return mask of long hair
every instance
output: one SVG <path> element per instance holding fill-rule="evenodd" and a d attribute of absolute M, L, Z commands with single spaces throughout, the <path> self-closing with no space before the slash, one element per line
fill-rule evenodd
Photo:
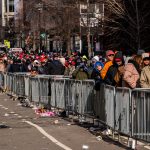
<path fill-rule="evenodd" d="M 133 58 L 133 62 L 132 62 L 139 73 L 141 72 L 142 68 L 142 56 L 140 55 L 138 55 Z"/>

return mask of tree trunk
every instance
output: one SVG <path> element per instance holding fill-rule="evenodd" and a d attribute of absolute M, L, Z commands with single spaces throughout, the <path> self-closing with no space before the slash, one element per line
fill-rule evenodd
<path fill-rule="evenodd" d="M 88 49 L 88 53 L 89 59 L 92 55 L 91 44 L 90 36 L 90 32 L 88 30 L 87 35 L 87 39 Z"/>
<path fill-rule="evenodd" d="M 69 29 L 67 36 L 67 51 L 69 57 L 71 54 L 71 31 Z"/>

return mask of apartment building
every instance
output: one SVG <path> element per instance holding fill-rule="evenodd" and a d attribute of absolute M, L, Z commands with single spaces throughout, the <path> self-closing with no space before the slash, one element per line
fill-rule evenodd
<path fill-rule="evenodd" d="M 6 26 L 10 19 L 14 17 L 14 0 L 1 0 L 1 5 L 0 6 L 1 6 L 0 10 L 1 8 L 1 24 L 4 28 Z"/>

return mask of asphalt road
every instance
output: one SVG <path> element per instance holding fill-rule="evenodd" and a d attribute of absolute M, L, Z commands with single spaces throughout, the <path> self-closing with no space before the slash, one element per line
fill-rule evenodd
<path fill-rule="evenodd" d="M 14 101 L 4 94 L 0 94 L 0 124 L 6 125 L 8 128 L 0 128 L 0 150 L 82 150 L 82 145 L 87 145 L 89 148 L 89 150 L 122 150 L 127 148 L 114 142 L 110 140 L 97 140 L 95 135 L 92 134 L 85 128 L 78 126 L 58 117 L 40 117 L 36 115 L 33 109 L 25 107 L 20 106 L 19 101 Z"/>

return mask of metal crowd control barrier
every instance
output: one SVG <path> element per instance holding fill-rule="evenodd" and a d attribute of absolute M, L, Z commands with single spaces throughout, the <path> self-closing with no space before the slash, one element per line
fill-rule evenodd
<path fill-rule="evenodd" d="M 130 136 L 131 132 L 130 134 L 130 129 L 131 117 L 130 117 L 131 95 L 130 96 L 131 90 L 128 88 L 116 88 L 115 103 L 115 130 L 119 131 L 125 134 Z"/>
<path fill-rule="evenodd" d="M 25 75 L 23 74 L 16 74 L 15 77 L 16 83 L 16 87 L 15 91 L 16 89 L 15 94 L 20 97 L 24 97 L 25 95 L 25 82 L 24 78 L 25 80 Z"/>
<path fill-rule="evenodd" d="M 6 74 L 5 76 L 4 72 L 0 72 L 0 87 L 1 89 L 5 89 L 5 84 Z"/>
<path fill-rule="evenodd" d="M 115 87 L 110 86 L 108 85 L 104 85 L 104 84 L 100 86 L 100 90 L 96 92 L 96 94 L 94 104 L 94 109 L 96 117 L 100 120 L 107 125 L 112 128 L 114 128 L 115 121 L 114 118 L 114 111 L 115 113 L 114 106 L 115 91 Z"/>
<path fill-rule="evenodd" d="M 51 82 L 51 88 L 52 96 L 51 98 L 52 106 L 62 109 L 65 109 L 69 111 L 69 112 L 73 112 L 81 114 L 88 114 L 92 113 L 93 115 L 93 103 L 92 105 L 93 99 L 92 101 L 93 96 L 94 80 L 80 81 L 68 79 L 53 79 Z"/>
<path fill-rule="evenodd" d="M 55 80 L 60 79 L 64 76 L 58 76 L 42 75 L 38 75 L 34 77 L 30 76 L 29 79 L 29 87 L 25 88 L 28 89 L 29 89 L 29 99 L 33 102 L 40 103 L 48 105 L 48 104 L 54 106 L 56 106 L 55 104 L 53 105 L 53 101 L 57 102 L 55 100 L 56 98 L 58 102 L 57 103 L 60 104 L 59 102 L 60 101 L 59 94 L 60 92 L 62 92 L 58 90 L 62 88 L 63 84 L 60 85 L 60 83 L 56 84 L 55 81 L 53 84 L 51 80 L 55 78 L 57 79 Z M 56 91 L 57 93 L 57 97 L 53 97 L 53 93 L 54 92 L 51 92 L 55 90 L 52 90 L 55 86 L 59 87 L 54 89 L 56 89 L 59 91 Z M 51 98 L 51 96 L 54 98 L 52 98 L 53 100 L 49 99 Z M 61 98 L 63 96 L 62 94 Z M 61 107 L 60 105 L 58 106 Z M 26 82 L 28 82 L 27 80 Z M 53 88 L 51 88 L 52 86 Z M 50 94 L 52 93 L 52 95 Z M 62 109 L 64 109 L 63 107 Z M 27 91 L 26 92 L 27 94 Z"/>
<path fill-rule="evenodd" d="M 30 101 L 39 103 L 40 101 L 40 96 L 39 89 L 40 91 L 39 82 L 39 78 L 37 77 L 29 77 L 29 81 L 30 79 L 29 84 L 29 97 Z"/>
<path fill-rule="evenodd" d="M 69 112 L 71 112 L 83 115 L 89 114 L 93 116 L 93 115 L 108 126 L 114 130 L 135 138 L 150 142 L 150 89 L 136 89 L 132 90 L 127 88 L 116 88 L 112 86 L 101 84 L 99 91 L 94 91 L 94 87 L 95 83 L 94 80 L 84 80 L 82 81 L 70 79 L 63 76 L 56 76 L 38 75 L 33 77 L 25 73 L 14 73 L 16 74 L 8 73 L 6 74 L 0 73 L 0 85 L 6 88 L 9 94 L 25 97 L 31 101 L 36 103 L 40 103 L 66 110 Z"/>
<path fill-rule="evenodd" d="M 15 90 L 15 86 L 16 88 L 15 84 L 16 86 L 15 81 L 15 75 L 11 73 L 7 73 L 6 82 L 6 87 L 8 94 L 9 94 L 13 95 Z"/>
<path fill-rule="evenodd" d="M 148 142 L 150 142 L 150 89 L 136 89 L 132 91 L 132 136 L 135 138 L 144 140 Z"/>
<path fill-rule="evenodd" d="M 94 103 L 94 88 L 95 82 L 92 80 L 84 80 L 81 82 L 82 94 L 81 101 L 79 107 L 80 108 L 82 109 L 78 112 L 81 114 L 89 114 L 93 115 L 94 111 L 93 113 Z"/>

